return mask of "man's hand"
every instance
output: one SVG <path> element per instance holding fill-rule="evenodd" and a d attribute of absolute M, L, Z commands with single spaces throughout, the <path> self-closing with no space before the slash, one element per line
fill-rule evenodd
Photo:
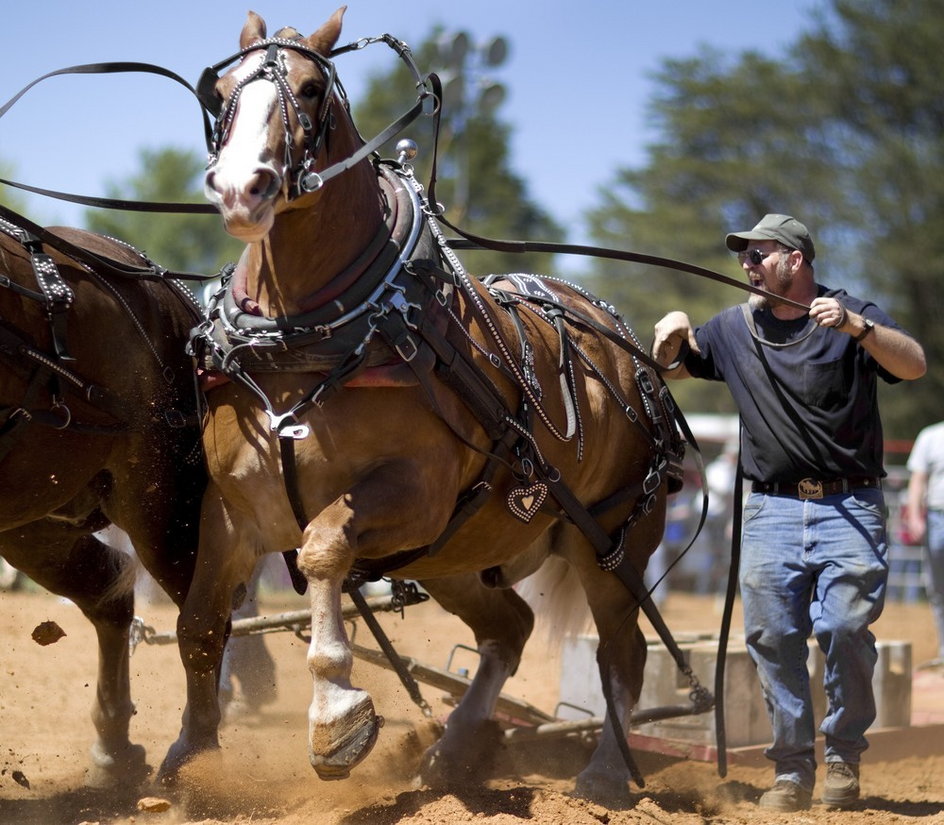
<path fill-rule="evenodd" d="M 810 305 L 809 315 L 818 326 L 832 327 L 840 331 L 852 333 L 852 329 L 842 329 L 849 324 L 850 315 L 839 301 L 831 297 L 817 297 Z"/>
<path fill-rule="evenodd" d="M 656 323 L 654 330 L 654 337 L 652 351 L 653 359 L 663 366 L 667 366 L 675 361 L 679 356 L 683 343 L 687 343 L 693 351 L 700 352 L 695 337 L 693 327 L 687 314 L 681 311 L 674 311 L 669 313 Z M 666 377 L 684 377 L 689 375 L 680 364 L 676 369 L 666 374 Z"/>

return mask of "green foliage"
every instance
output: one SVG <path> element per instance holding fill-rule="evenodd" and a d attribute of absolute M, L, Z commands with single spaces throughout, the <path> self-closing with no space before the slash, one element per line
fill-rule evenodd
<path fill-rule="evenodd" d="M 660 134 L 643 169 L 620 169 L 588 219 L 597 242 L 690 261 L 735 277 L 743 277 L 722 243 L 725 232 L 749 228 L 766 212 L 792 213 L 809 225 L 817 243 L 816 276 L 820 282 L 875 300 L 924 344 L 931 369 L 909 392 L 882 392 L 887 436 L 910 439 L 922 425 L 941 418 L 944 375 L 934 367 L 944 355 L 944 332 L 937 322 L 944 308 L 938 281 L 944 257 L 944 106 L 939 89 L 944 67 L 944 9 L 937 0 L 834 0 L 831 8 L 780 62 L 752 52 L 728 58 L 708 49 L 687 60 L 666 60 L 657 76 L 658 90 L 650 109 Z M 697 325 L 722 307 L 745 299 L 730 288 L 686 275 L 629 269 L 601 261 L 592 267 L 592 288 L 611 299 L 641 331 L 671 309 L 684 308 Z M 731 407 L 724 389 L 700 381 L 673 386 L 682 408 L 709 411 Z"/>
<path fill-rule="evenodd" d="M 27 213 L 26 199 L 17 188 L 0 185 L 0 204 L 14 211 L 24 215 Z M 16 176 L 13 166 L 0 160 L 0 177 L 9 180 L 16 180 Z"/>
<path fill-rule="evenodd" d="M 93 231 L 119 238 L 146 252 L 151 259 L 170 270 L 212 275 L 217 273 L 223 264 L 238 258 L 243 245 L 226 234 L 217 215 L 185 214 L 100 210 L 86 211 L 86 226 Z M 195 203 L 206 203 L 203 193 L 203 160 L 194 153 L 169 147 L 140 150 L 140 171 L 126 181 L 108 183 L 105 190 L 108 197 L 139 201 Z"/>
<path fill-rule="evenodd" d="M 510 128 L 497 117 L 493 109 L 466 95 L 460 99 L 448 98 L 442 109 L 435 193 L 437 201 L 445 207 L 445 215 L 452 223 L 474 234 L 501 239 L 555 241 L 562 239 L 563 232 L 547 212 L 529 199 L 526 183 L 512 171 L 508 148 Z M 388 73 L 378 73 L 370 78 L 365 96 L 354 105 L 355 121 L 361 133 L 368 141 L 410 108 L 417 97 L 411 75 L 397 62 Z M 553 256 L 537 254 L 526 256 L 488 251 L 472 251 L 462 254 L 463 262 L 474 274 L 514 271 L 553 272 Z M 396 141 L 405 137 L 418 143 L 419 153 L 414 162 L 418 179 L 425 184 L 429 181 L 434 149 L 434 118 L 423 115 L 380 151 L 384 157 L 394 157 Z M 448 80 L 437 45 L 443 34 L 442 29 L 436 29 L 415 51 L 415 60 L 421 72 L 438 71 Z M 475 85 L 475 68 L 465 65 L 458 73 L 470 88 Z"/>

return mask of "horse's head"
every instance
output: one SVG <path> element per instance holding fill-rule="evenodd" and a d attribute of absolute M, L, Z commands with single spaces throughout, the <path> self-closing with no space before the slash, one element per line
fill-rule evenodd
<path fill-rule="evenodd" d="M 258 241 L 268 233 L 277 211 L 296 196 L 314 188 L 307 185 L 317 165 L 323 168 L 324 138 L 328 129 L 333 128 L 336 97 L 334 66 L 328 58 L 340 34 L 342 17 L 346 7 L 341 7 L 317 32 L 306 38 L 290 27 L 279 30 L 273 38 L 267 38 L 265 21 L 251 11 L 240 35 L 240 52 L 217 67 L 240 61 L 203 93 L 213 95 L 219 111 L 205 184 L 206 197 L 220 210 L 227 232 L 247 242 Z"/>

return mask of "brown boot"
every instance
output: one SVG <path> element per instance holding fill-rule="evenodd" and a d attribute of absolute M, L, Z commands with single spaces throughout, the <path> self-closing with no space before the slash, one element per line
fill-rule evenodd
<path fill-rule="evenodd" d="M 811 805 L 812 792 L 801 788 L 797 783 L 784 779 L 776 781 L 773 787 L 764 793 L 760 798 L 758 804 L 760 808 L 782 812 L 793 812 L 810 809 Z"/>
<path fill-rule="evenodd" d="M 859 772 L 859 765 L 840 761 L 827 763 L 827 773 L 821 801 L 828 806 L 842 808 L 848 807 L 859 799 L 860 795 Z"/>

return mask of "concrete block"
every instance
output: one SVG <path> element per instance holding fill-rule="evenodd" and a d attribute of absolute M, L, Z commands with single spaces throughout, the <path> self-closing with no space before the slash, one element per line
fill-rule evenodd
<path fill-rule="evenodd" d="M 733 639 L 728 643 L 725 680 L 725 724 L 728 747 L 732 748 L 769 743 L 771 730 L 756 673 L 742 640 Z M 597 637 L 590 635 L 565 639 L 562 651 L 558 717 L 562 719 L 580 719 L 589 715 L 602 717 L 606 713 L 595 656 Z M 911 723 L 911 646 L 908 642 L 880 641 L 877 646 L 879 656 L 873 679 L 878 715 L 873 727 L 905 727 Z M 639 708 L 643 710 L 670 705 L 689 705 L 690 684 L 661 643 L 649 643 L 646 671 Z M 708 746 L 715 745 L 715 718 L 713 710 L 697 716 L 682 716 L 634 726 L 634 731 L 645 736 L 679 740 Z M 713 692 L 718 640 L 701 638 L 693 640 L 677 640 L 694 675 L 702 686 Z M 809 664 L 817 725 L 825 713 L 825 695 L 822 687 L 823 659 L 815 640 L 810 640 Z"/>
<path fill-rule="evenodd" d="M 912 710 L 912 666 L 911 643 L 902 641 L 877 641 L 878 658 L 873 675 L 873 686 L 877 715 L 872 728 L 905 727 L 910 725 Z M 826 713 L 826 697 L 823 688 L 824 656 L 813 639 L 810 643 L 810 654 L 809 665 L 813 692 L 814 712 L 818 725 Z"/>

